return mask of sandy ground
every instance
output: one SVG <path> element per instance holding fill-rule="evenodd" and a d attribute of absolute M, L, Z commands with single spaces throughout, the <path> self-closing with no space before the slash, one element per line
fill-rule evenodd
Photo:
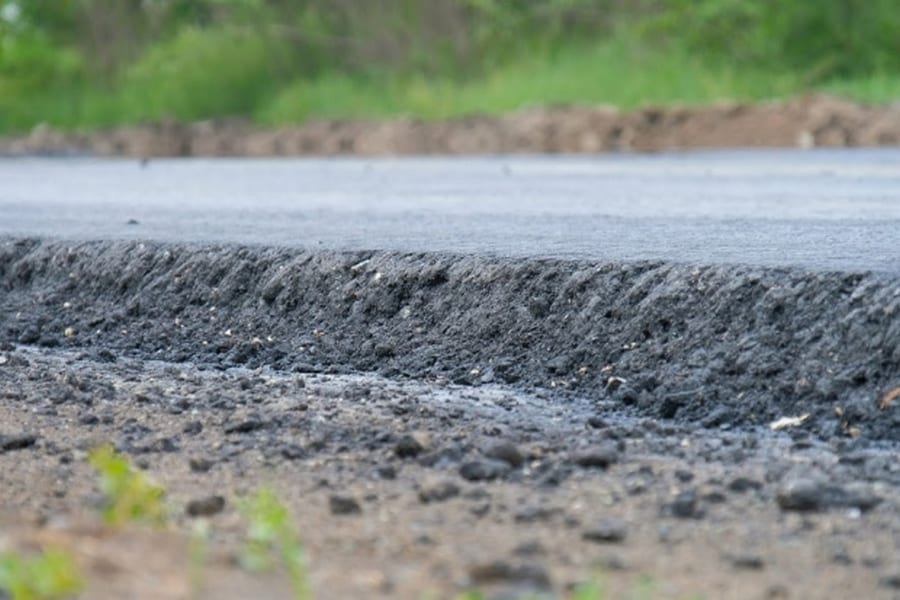
<path fill-rule="evenodd" d="M 832 96 L 817 94 L 781 101 L 762 103 L 725 102 L 702 107 L 647 107 L 629 112 L 605 106 L 569 106 L 530 108 L 502 116 L 477 115 L 442 121 L 425 121 L 407 118 L 383 120 L 313 120 L 300 125 L 266 129 L 237 118 L 185 124 L 170 121 L 94 132 L 60 132 L 41 125 L 28 134 L 0 139 L 0 155 L 85 153 L 142 157 L 167 156 L 249 156 L 462 154 L 633 151 L 652 151 L 695 148 L 772 147 L 830 147 L 900 145 L 900 105 L 867 105 Z"/>

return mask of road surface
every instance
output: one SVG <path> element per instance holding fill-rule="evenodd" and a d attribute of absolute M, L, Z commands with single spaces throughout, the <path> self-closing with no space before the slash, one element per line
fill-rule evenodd
<path fill-rule="evenodd" d="M 660 259 L 684 263 L 790 266 L 819 270 L 869 270 L 900 273 L 900 149 L 860 149 L 856 150 L 769 150 L 646 155 L 512 157 L 154 160 L 145 165 L 125 159 L 0 159 L 0 235 L 27 235 L 79 239 L 152 239 L 164 241 L 206 241 L 299 246 L 312 248 L 429 251 L 610 260 Z"/>

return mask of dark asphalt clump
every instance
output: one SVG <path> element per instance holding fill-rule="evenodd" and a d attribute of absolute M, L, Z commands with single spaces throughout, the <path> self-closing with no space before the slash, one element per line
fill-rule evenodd
<path fill-rule="evenodd" d="M 315 252 L 279 248 L 122 242 L 68 242 L 7 239 L 0 246 L 0 342 L 104 350 L 108 354 L 222 366 L 268 366 L 300 372 L 374 371 L 392 377 L 446 377 L 451 381 L 475 385 L 492 382 L 566 390 L 607 400 L 647 415 L 711 427 L 768 423 L 782 417 L 811 416 L 797 427 L 824 437 L 845 436 L 864 440 L 900 439 L 900 403 L 883 401 L 900 383 L 900 279 L 884 274 L 809 271 L 738 266 L 694 266 L 652 262 L 624 263 L 361 252 Z"/>

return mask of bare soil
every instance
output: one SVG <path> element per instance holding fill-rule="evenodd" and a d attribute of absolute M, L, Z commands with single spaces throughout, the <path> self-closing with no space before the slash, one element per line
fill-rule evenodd
<path fill-rule="evenodd" d="M 314 120 L 295 126 L 262 128 L 240 118 L 189 123 L 169 121 L 87 132 L 62 132 L 40 125 L 28 135 L 0 138 L 0 155 L 87 153 L 106 156 L 281 156 L 353 154 L 366 155 L 524 153 L 584 153 L 612 151 L 656 151 L 678 149 L 734 147 L 830 147 L 900 145 L 900 105 L 869 105 L 831 96 L 818 94 L 764 103 L 724 102 L 708 106 L 660 106 L 624 112 L 609 106 L 566 106 L 529 108 L 505 115 L 475 115 L 436 122 L 409 118 L 377 120 Z"/>
<path fill-rule="evenodd" d="M 577 583 L 599 577 L 615 599 L 652 586 L 651 598 L 900 598 L 900 408 L 900 296 L 896 277 L 866 273 L 815 273 L 787 270 L 366 253 L 312 253 L 294 249 L 4 239 L 0 254 L 0 549 L 28 550 L 55 544 L 70 548 L 89 578 L 85 598 L 289 598 L 283 576 L 250 574 L 236 563 L 242 528 L 236 505 L 258 486 L 271 485 L 288 504 L 307 552 L 310 582 L 317 598 L 448 598 L 474 588 L 491 598 L 564 597 Z M 99 489 L 85 458 L 87 450 L 109 441 L 166 486 L 173 517 L 169 528 L 112 531 L 97 524 Z M 188 507 L 220 495 L 225 507 L 202 510 L 211 525 L 210 556 L 199 587 L 192 583 Z"/>

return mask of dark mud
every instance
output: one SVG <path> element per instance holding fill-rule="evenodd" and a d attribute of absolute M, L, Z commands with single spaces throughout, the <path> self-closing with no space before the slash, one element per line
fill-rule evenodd
<path fill-rule="evenodd" d="M 624 112 L 608 106 L 563 106 L 530 108 L 505 115 L 475 115 L 436 122 L 406 118 L 379 120 L 314 120 L 295 126 L 263 129 L 242 118 L 192 123 L 163 122 L 86 132 L 59 132 L 41 124 L 28 135 L 0 138 L 0 155 L 88 153 L 106 156 L 263 156 L 457 154 L 634 151 L 650 151 L 698 148 L 769 147 L 840 147 L 900 145 L 900 105 L 867 105 L 838 97 L 818 94 L 764 103 L 725 102 L 706 106 L 657 106 Z"/>
<path fill-rule="evenodd" d="M 0 343 L 83 350 L 96 360 L 113 362 L 122 357 L 197 363 L 218 368 L 240 367 L 311 373 L 375 372 L 381 375 L 476 386 L 497 383 L 591 399 L 636 414 L 707 428 L 765 425 L 782 417 L 805 417 L 795 429 L 824 439 L 844 438 L 847 445 L 900 439 L 900 404 L 890 395 L 900 384 L 900 280 L 890 275 L 651 263 L 612 264 L 554 260 L 489 258 L 419 254 L 311 252 L 293 249 L 113 242 L 79 243 L 6 239 L 0 247 Z"/>

